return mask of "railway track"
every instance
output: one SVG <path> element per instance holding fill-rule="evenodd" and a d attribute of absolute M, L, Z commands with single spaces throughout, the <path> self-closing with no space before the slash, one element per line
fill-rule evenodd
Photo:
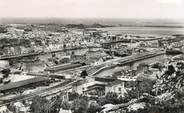
<path fill-rule="evenodd" d="M 110 62 L 112 63 L 116 63 L 113 65 L 104 67 L 101 68 L 89 76 L 94 76 L 104 70 L 111 68 L 113 68 L 120 64 L 121 65 L 123 65 L 134 62 L 141 60 L 145 60 L 144 59 L 150 58 L 164 54 L 166 53 L 163 51 L 156 51 L 154 52 L 150 52 L 142 54 L 138 54 L 133 56 L 129 56 L 118 59 L 114 59 Z M 106 63 L 107 65 L 107 62 L 104 63 L 99 65 L 104 65 L 105 66 Z"/>
<path fill-rule="evenodd" d="M 17 97 L 5 100 L 3 103 L 0 103 L 0 106 L 6 105 L 12 102 L 15 102 L 23 100 L 30 99 L 36 96 L 37 95 L 43 96 L 47 96 L 58 93 L 58 92 L 62 92 L 67 90 L 72 87 L 73 84 L 81 80 L 82 79 L 78 79 L 76 80 L 66 80 L 65 82 L 55 86 L 47 88 L 47 89 L 42 90 L 26 95 L 17 96 Z M 153 51 L 155 52 L 150 52 L 142 54 L 134 55 L 135 56 L 130 56 L 122 58 L 115 59 L 105 62 L 101 64 L 95 66 L 105 66 L 107 64 L 111 64 L 115 62 L 115 63 L 119 63 L 123 65 L 129 63 L 144 59 L 149 58 L 160 55 L 165 54 L 165 52 L 161 51 Z M 116 65 L 111 65 L 115 67 L 119 64 L 114 64 Z M 94 76 L 94 74 L 89 75 L 92 76 Z M 85 68 L 87 68 L 86 66 Z M 95 73 L 97 73 L 96 71 Z"/>
<path fill-rule="evenodd" d="M 68 80 L 62 83 L 55 86 L 44 89 L 36 92 L 25 95 L 16 96 L 16 97 L 10 99 L 4 100 L 0 100 L 1 101 L 3 102 L 1 104 L 0 102 L 0 106 L 3 106 L 8 104 L 13 103 L 18 101 L 31 99 L 36 96 L 38 95 L 44 97 L 51 96 L 49 95 L 55 94 L 61 92 L 63 92 L 71 88 L 73 84 L 74 84 L 79 81 L 81 80 L 79 79 L 77 80 Z"/>

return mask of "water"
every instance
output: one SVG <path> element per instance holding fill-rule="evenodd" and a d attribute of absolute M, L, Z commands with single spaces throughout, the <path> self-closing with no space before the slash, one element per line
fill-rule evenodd
<path fill-rule="evenodd" d="M 167 35 L 180 34 L 184 34 L 184 28 L 172 27 L 108 27 L 106 28 L 96 28 L 99 30 L 108 31 L 109 33 L 116 34 L 139 34 L 154 35 Z"/>
<path fill-rule="evenodd" d="M 172 56 L 164 54 L 162 55 L 161 55 L 154 57 L 138 61 L 135 62 L 130 64 L 124 65 L 126 66 L 117 67 L 103 71 L 95 76 L 101 77 L 105 77 L 110 76 L 116 72 L 129 69 L 133 69 L 135 70 L 139 64 L 145 63 L 146 64 L 150 64 L 154 63 L 159 62 L 163 64 L 166 64 L 169 58 L 170 59 Z"/>

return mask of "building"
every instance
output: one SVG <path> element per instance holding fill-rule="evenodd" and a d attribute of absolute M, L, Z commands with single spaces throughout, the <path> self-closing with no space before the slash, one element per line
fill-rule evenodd
<path fill-rule="evenodd" d="M 81 81 L 73 85 L 73 91 L 79 94 L 84 94 L 90 96 L 101 96 L 105 94 L 105 86 L 106 84 L 104 82 L 94 81 L 89 82 Z"/>
<path fill-rule="evenodd" d="M 92 50 L 92 49 L 88 51 L 84 54 L 86 54 L 86 58 L 88 59 L 92 59 L 97 60 L 103 57 L 107 57 L 108 56 L 104 51 L 99 49 L 97 50 Z"/>
<path fill-rule="evenodd" d="M 101 96 L 105 95 L 105 83 L 95 82 L 97 83 L 94 83 L 88 86 L 83 90 L 83 94 L 90 96 Z"/>
<path fill-rule="evenodd" d="M 78 61 L 82 62 L 86 60 L 86 55 L 71 55 L 71 61 Z"/>
<path fill-rule="evenodd" d="M 107 94 L 109 92 L 117 93 L 119 96 L 123 96 L 127 93 L 125 87 L 125 82 L 124 82 L 120 80 L 115 80 L 115 81 L 108 83 L 105 88 L 105 94 Z"/>
<path fill-rule="evenodd" d="M 77 83 L 73 85 L 73 91 L 78 93 L 79 94 L 84 94 L 90 96 L 101 96 L 105 95 L 105 88 L 108 83 L 114 81 L 114 79 L 104 78 L 97 77 L 91 78 L 91 77 L 87 79 L 87 82 L 86 80 L 78 82 Z"/>
<path fill-rule="evenodd" d="M 140 73 L 149 71 L 149 65 L 144 63 L 139 63 L 141 64 L 138 64 L 136 71 L 136 75 Z"/>
<path fill-rule="evenodd" d="M 160 44 L 161 43 L 157 40 L 151 40 L 147 39 L 149 40 L 141 41 L 139 46 L 142 47 L 154 48 L 158 48 Z"/>

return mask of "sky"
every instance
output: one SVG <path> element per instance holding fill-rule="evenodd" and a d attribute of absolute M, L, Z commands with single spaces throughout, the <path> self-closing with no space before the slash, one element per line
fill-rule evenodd
<path fill-rule="evenodd" d="M 155 18 L 160 19 L 169 19 L 180 20 L 184 19 L 183 10 L 184 12 L 184 0 L 0 0 L 0 18 L 5 17 L 40 17 L 42 18 L 46 17 L 53 18 L 51 17 L 68 18 L 146 18 L 151 19 Z"/>

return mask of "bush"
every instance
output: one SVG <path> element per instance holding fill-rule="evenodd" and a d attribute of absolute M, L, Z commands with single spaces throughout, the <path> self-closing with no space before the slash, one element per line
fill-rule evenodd
<path fill-rule="evenodd" d="M 50 108 L 49 107 L 49 101 L 45 98 L 39 96 L 35 96 L 37 97 L 34 97 L 30 108 L 33 113 L 48 113 Z"/>
<path fill-rule="evenodd" d="M 72 113 L 87 113 L 88 101 L 86 99 L 82 98 L 77 98 L 79 99 L 75 99 L 72 105 L 72 109 L 74 112 Z"/>
<path fill-rule="evenodd" d="M 96 113 L 101 111 L 101 106 L 100 105 L 96 103 L 94 103 L 90 104 L 90 106 L 88 108 L 87 113 Z"/>
<path fill-rule="evenodd" d="M 68 103 L 69 102 L 63 101 L 61 105 L 61 108 L 65 110 L 69 110 L 71 107 L 72 106 Z"/>
<path fill-rule="evenodd" d="M 2 26 L 0 26 L 0 33 L 7 33 L 8 31 L 6 27 Z"/>
<path fill-rule="evenodd" d="M 98 98 L 97 103 L 103 106 L 103 105 L 108 104 L 116 104 L 127 103 L 130 99 L 127 97 L 129 96 L 121 97 L 122 96 L 118 97 L 118 95 L 116 93 L 112 92 L 108 92 L 105 97 L 102 97 Z"/>
<path fill-rule="evenodd" d="M 69 97 L 69 101 L 73 101 L 73 100 L 78 98 L 79 96 L 79 94 L 75 92 L 70 92 L 68 93 Z"/>

